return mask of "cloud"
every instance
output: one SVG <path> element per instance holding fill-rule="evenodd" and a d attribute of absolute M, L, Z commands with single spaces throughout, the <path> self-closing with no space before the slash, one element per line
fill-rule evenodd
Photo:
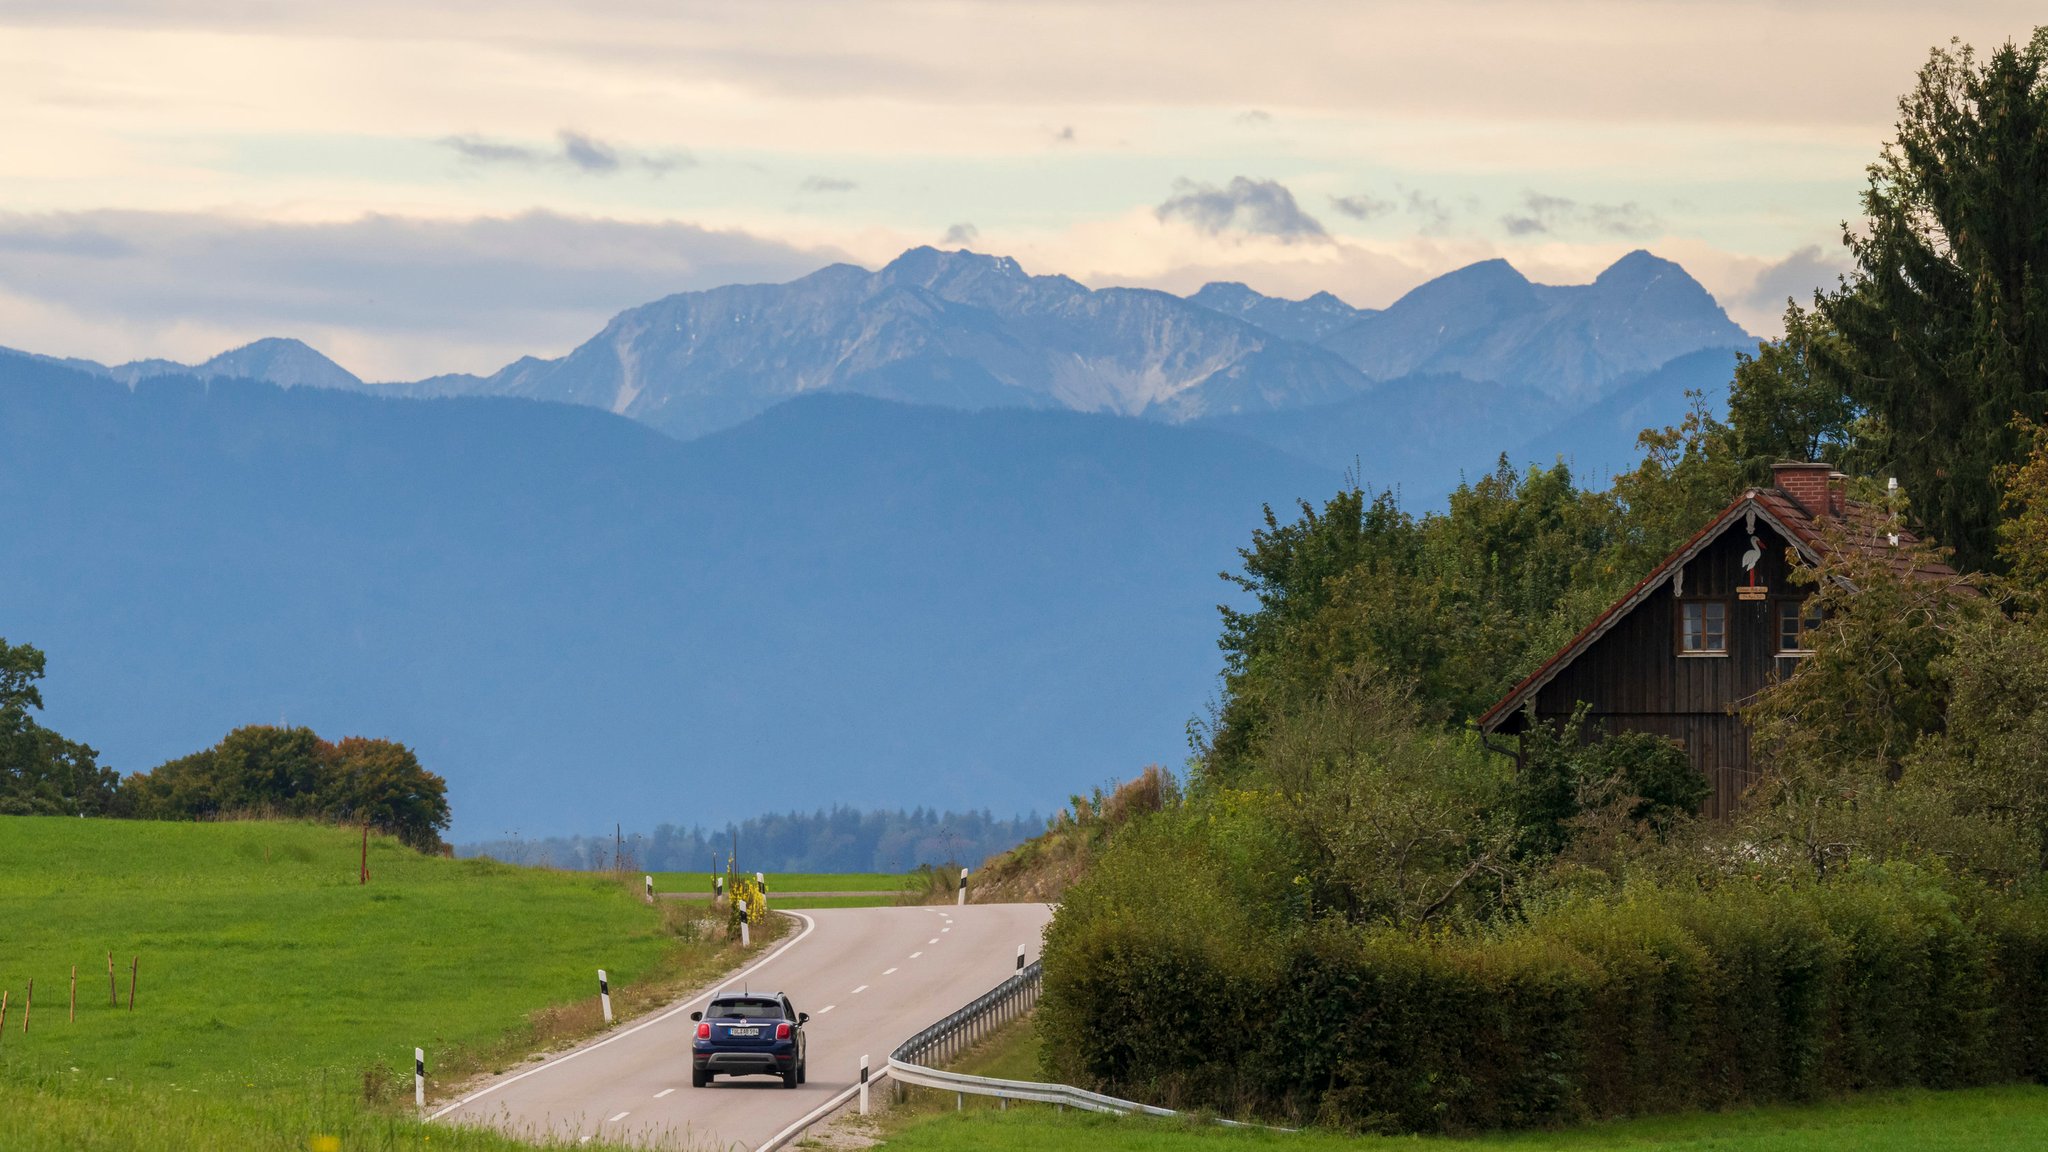
<path fill-rule="evenodd" d="M 1418 230 L 1424 235 L 1439 235 L 1448 230 L 1453 220 L 1454 211 L 1439 198 L 1414 190 L 1406 190 L 1403 208 L 1408 215 L 1419 220 Z"/>
<path fill-rule="evenodd" d="M 944 234 L 941 243 L 947 246 L 962 247 L 973 244 L 979 235 L 979 231 L 974 224 L 962 222 L 951 225 Z"/>
<path fill-rule="evenodd" d="M 553 147 L 539 148 L 471 135 L 447 136 L 438 142 L 469 163 L 481 165 L 504 165 L 534 168 L 560 168 L 593 175 L 609 175 L 631 170 L 658 176 L 672 170 L 694 166 L 696 160 L 682 151 L 640 152 L 621 148 L 585 133 L 562 128 Z"/>
<path fill-rule="evenodd" d="M 821 175 L 813 175 L 802 181 L 798 188 L 798 192 L 811 193 L 841 193 L 853 191 L 859 187 L 858 183 L 852 179 Z"/>
<path fill-rule="evenodd" d="M 1837 286 L 1839 278 L 1851 270 L 1851 264 L 1839 249 L 1827 250 L 1816 244 L 1800 248 L 1779 261 L 1764 267 L 1748 290 L 1742 293 L 1737 304 L 1745 309 L 1769 313 L 1774 321 L 1783 310 L 1788 299 L 1795 301 L 1802 307 L 1810 307 L 1815 290 L 1832 290 Z"/>
<path fill-rule="evenodd" d="M 1577 231 L 1588 231 L 1611 236 L 1638 238 L 1654 234 L 1662 225 L 1657 218 L 1632 201 L 1619 204 L 1581 204 L 1569 198 L 1530 191 L 1525 195 L 1519 212 L 1512 212 L 1502 217 L 1501 224 L 1511 236 L 1521 237 Z"/>
<path fill-rule="evenodd" d="M 1076 142 L 1076 132 L 1074 127 L 1070 124 L 1063 126 L 1053 134 L 1053 141 L 1058 144 L 1070 144 Z"/>
<path fill-rule="evenodd" d="M 1332 208 L 1340 214 L 1361 221 L 1372 219 L 1394 211 L 1397 207 L 1394 202 L 1375 198 L 1367 194 L 1356 194 L 1341 196 L 1333 195 L 1328 198 Z"/>
<path fill-rule="evenodd" d="M 262 222 L 204 214 L 97 211 L 0 217 L 0 345 L 111 361 L 159 355 L 189 361 L 265 335 L 297 335 L 369 379 L 410 378 L 448 370 L 489 371 L 522 354 L 557 355 L 594 334 L 617 311 L 673 293 L 731 283 L 788 280 L 845 256 L 834 248 L 807 248 L 746 233 L 678 223 L 635 223 L 543 213 L 447 221 L 375 214 L 340 223 Z"/>
<path fill-rule="evenodd" d="M 1291 191 L 1277 181 L 1237 176 L 1223 187 L 1182 179 L 1175 181 L 1176 194 L 1155 208 L 1155 216 L 1162 221 L 1179 220 L 1213 236 L 1231 230 L 1251 235 L 1276 238 L 1287 242 L 1328 240 L 1328 234 L 1320 222 L 1300 208 Z"/>

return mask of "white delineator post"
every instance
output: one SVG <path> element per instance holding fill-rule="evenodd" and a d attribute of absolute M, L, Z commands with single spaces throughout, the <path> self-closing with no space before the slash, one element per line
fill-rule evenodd
<path fill-rule="evenodd" d="M 608 978 L 605 970 L 601 969 L 598 972 L 602 1010 L 605 1024 L 609 1027 L 613 1022 L 613 1015 L 608 986 Z"/>
<path fill-rule="evenodd" d="M 422 1049 L 415 1048 L 415 1085 L 416 1107 L 424 1111 L 424 1054 Z"/>
<path fill-rule="evenodd" d="M 960 874 L 956 905 L 964 906 L 967 889 L 969 869 L 963 867 Z"/>
<path fill-rule="evenodd" d="M 1026 946 L 1020 944 L 1018 947 L 1016 961 L 1016 971 L 1021 973 L 1025 967 Z"/>
<path fill-rule="evenodd" d="M 859 1071 L 859 1113 L 864 1116 L 869 1114 L 869 1082 L 870 1074 L 868 1054 L 862 1054 Z"/>
<path fill-rule="evenodd" d="M 651 905 L 654 903 L 655 899 L 651 875 L 645 875 L 646 902 Z"/>
<path fill-rule="evenodd" d="M 751 943 L 750 936 L 750 926 L 747 920 L 743 918 L 741 924 L 741 935 L 743 947 L 750 947 Z"/>

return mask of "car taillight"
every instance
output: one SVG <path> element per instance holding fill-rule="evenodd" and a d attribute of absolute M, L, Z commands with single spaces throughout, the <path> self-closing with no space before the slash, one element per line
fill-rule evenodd
<path fill-rule="evenodd" d="M 709 1039 L 711 1035 L 711 1025 L 707 1022 L 700 1022 L 696 1034 L 698 1039 Z"/>
<path fill-rule="evenodd" d="M 786 1040 L 791 1038 L 792 1032 L 791 1025 L 787 1023 L 779 1023 L 776 1029 L 776 1039 L 781 1040 Z"/>

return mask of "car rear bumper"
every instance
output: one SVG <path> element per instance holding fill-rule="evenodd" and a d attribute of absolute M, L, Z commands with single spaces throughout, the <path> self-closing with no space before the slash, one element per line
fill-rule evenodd
<path fill-rule="evenodd" d="M 793 1067 L 795 1060 L 795 1050 L 781 1052 L 693 1052 L 694 1065 L 699 1070 L 721 1073 L 742 1074 L 779 1074 Z"/>

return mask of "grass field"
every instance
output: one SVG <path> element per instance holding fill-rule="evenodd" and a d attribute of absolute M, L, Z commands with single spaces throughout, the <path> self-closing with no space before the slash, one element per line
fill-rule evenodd
<path fill-rule="evenodd" d="M 649 909 L 631 888 L 605 876 L 520 869 L 485 861 L 435 859 L 373 837 L 370 885 L 357 885 L 358 834 L 343 829 L 282 823 L 181 824 L 0 817 L 0 985 L 10 1000 L 0 1043 L 0 1112 L 6 1148 L 304 1147 L 316 1124 L 354 1135 L 346 1147 L 502 1147 L 502 1139 L 434 1127 L 431 1136 L 387 1108 L 410 1099 L 412 1049 L 425 1048 L 432 1084 L 517 1062 L 530 1048 L 570 1038 L 597 1025 L 596 971 L 606 967 L 622 1015 L 726 969 L 740 958 L 723 940 L 696 940 L 684 909 Z M 141 957 L 135 1010 L 126 1007 L 131 958 Z M 107 953 L 116 960 L 118 1005 L 108 1005 Z M 72 966 L 79 972 L 76 1020 L 68 1018 Z M 21 1029 L 29 981 L 34 981 L 33 1018 Z"/>
<path fill-rule="evenodd" d="M 1175 1121 L 1101 1117 L 1040 1107 L 1020 1107 L 1007 1112 L 980 1110 L 915 1118 L 886 1138 L 887 1152 L 1035 1152 L 1082 1149 L 1092 1152 L 1581 1152 L 1800 1152 L 2013 1149 L 2048 1146 L 2048 1087 L 2014 1086 L 1944 1093 L 1918 1092 L 1877 1095 L 1801 1108 L 1774 1108 L 1629 1121 L 1558 1132 L 1533 1132 L 1469 1139 L 1406 1137 L 1359 1137 L 1317 1132 L 1295 1134 L 1227 1129 Z"/>

